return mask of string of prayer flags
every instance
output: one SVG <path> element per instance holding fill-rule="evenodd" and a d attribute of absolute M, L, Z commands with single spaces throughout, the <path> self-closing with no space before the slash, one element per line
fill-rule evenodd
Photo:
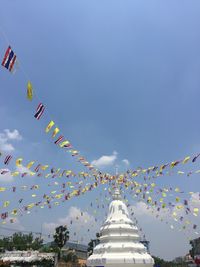
<path fill-rule="evenodd" d="M 44 112 L 45 108 L 43 104 L 41 103 L 39 103 L 38 108 L 37 106 L 36 112 L 34 116 L 37 120 L 39 120 Z"/>
<path fill-rule="evenodd" d="M 33 90 L 32 85 L 30 81 L 28 81 L 27 86 L 27 99 L 31 101 L 33 97 Z"/>
<path fill-rule="evenodd" d="M 14 70 L 14 64 L 16 63 L 16 59 L 17 59 L 16 55 L 13 51 L 10 46 L 9 46 L 6 51 L 2 62 L 2 66 L 9 70 L 11 72 L 15 71 Z"/>

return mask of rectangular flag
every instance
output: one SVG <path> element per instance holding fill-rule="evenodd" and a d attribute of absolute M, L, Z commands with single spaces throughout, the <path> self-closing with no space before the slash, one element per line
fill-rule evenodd
<path fill-rule="evenodd" d="M 12 156 L 11 155 L 7 155 L 5 158 L 4 162 L 5 166 L 6 164 L 7 166 L 12 158 Z"/>
<path fill-rule="evenodd" d="M 67 140 L 65 141 L 63 141 L 60 145 L 60 147 L 70 147 L 71 145 L 69 141 Z"/>
<path fill-rule="evenodd" d="M 27 99 L 31 101 L 33 97 L 33 90 L 32 85 L 30 81 L 28 81 L 27 86 Z"/>
<path fill-rule="evenodd" d="M 60 130 L 58 130 L 60 129 L 56 127 L 53 132 L 52 137 L 54 138 Z"/>
<path fill-rule="evenodd" d="M 38 121 L 40 119 L 45 109 L 44 105 L 41 103 L 40 102 L 38 106 L 35 114 L 34 116 Z"/>
<path fill-rule="evenodd" d="M 2 66 L 9 70 L 11 72 L 13 71 L 14 65 L 16 61 L 17 58 L 15 54 L 11 48 L 10 45 L 7 49 L 2 62 Z"/>
<path fill-rule="evenodd" d="M 48 133 L 53 126 L 54 125 L 54 121 L 51 120 L 47 126 L 45 130 L 46 133 Z"/>
<path fill-rule="evenodd" d="M 60 135 L 62 136 L 58 136 L 60 137 L 53 143 L 58 144 L 64 139 L 64 136 Z"/>

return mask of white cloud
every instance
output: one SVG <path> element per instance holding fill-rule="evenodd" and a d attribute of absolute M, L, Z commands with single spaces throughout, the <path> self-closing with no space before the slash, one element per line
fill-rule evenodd
<path fill-rule="evenodd" d="M 118 153 L 115 150 L 112 155 L 104 155 L 99 158 L 100 159 L 94 160 L 92 161 L 91 164 L 99 168 L 102 168 L 113 165 L 115 162 L 117 158 Z"/>
<path fill-rule="evenodd" d="M 15 129 L 16 130 L 11 131 L 8 129 L 4 129 L 3 133 L 0 133 L 0 150 L 6 152 L 11 152 L 15 150 L 14 146 L 9 142 L 11 141 L 18 141 L 22 139 L 22 137 L 19 133 L 19 131 Z"/>
<path fill-rule="evenodd" d="M 190 200 L 188 204 L 189 204 L 190 208 L 196 208 L 194 207 L 200 208 L 200 193 L 198 192 L 193 192 L 191 195 L 191 196 Z"/>
<path fill-rule="evenodd" d="M 14 178 L 11 174 L 11 171 L 8 169 L 0 169 L 0 182 L 11 182 L 15 179 Z M 18 171 L 20 174 L 27 173 L 27 175 L 30 175 L 31 171 L 27 168 L 22 165 L 23 166 L 17 166 L 15 171 Z M 3 172 L 6 171 L 6 173 L 2 174 L 1 173 Z"/>
<path fill-rule="evenodd" d="M 12 175 L 11 174 L 10 170 L 8 169 L 0 169 L 0 182 L 12 182 L 14 180 Z M 2 171 L 9 171 L 5 174 L 1 174 Z"/>
<path fill-rule="evenodd" d="M 70 239 L 72 240 L 78 238 L 84 237 L 84 241 L 87 243 L 90 239 L 90 238 L 95 236 L 95 233 L 99 231 L 100 226 L 95 220 L 94 216 L 89 214 L 88 212 L 82 212 L 81 209 L 71 206 L 68 213 L 65 217 L 59 218 L 54 222 L 45 222 L 43 225 L 44 232 L 51 235 L 52 236 L 54 232 L 56 227 L 60 225 L 67 225 L 68 228 L 70 233 Z M 77 236 L 74 236 L 74 233 L 77 233 Z M 89 233 L 88 229 L 90 229 Z"/>
<path fill-rule="evenodd" d="M 131 165 L 130 164 L 129 160 L 127 159 L 123 159 L 122 162 L 127 166 Z"/>
<path fill-rule="evenodd" d="M 6 135 L 7 139 L 12 140 L 22 140 L 22 137 L 17 129 L 13 130 L 13 132 L 8 129 L 6 129 L 4 130 L 5 134 L 5 137 Z"/>

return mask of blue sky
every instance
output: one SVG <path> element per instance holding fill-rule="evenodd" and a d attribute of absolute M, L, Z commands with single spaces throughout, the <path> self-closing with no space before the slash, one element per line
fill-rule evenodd
<path fill-rule="evenodd" d="M 56 147 L 43 131 L 50 117 L 55 120 L 71 143 L 90 161 L 96 160 L 105 155 L 113 155 L 114 150 L 118 153 L 115 159 L 104 171 L 115 172 L 115 164 L 119 165 L 119 172 L 125 171 L 127 167 L 123 160 L 127 159 L 130 163 L 130 168 L 155 165 L 181 158 L 199 152 L 200 148 L 199 132 L 200 126 L 198 120 L 199 108 L 200 62 L 199 1 L 144 1 L 107 1 L 75 0 L 55 2 L 51 0 L 35 1 L 0 1 L 0 27 L 6 35 L 20 62 L 20 68 L 13 76 L 1 67 L 0 84 L 1 95 L 0 100 L 1 134 L 6 129 L 12 130 L 17 129 L 23 140 L 10 141 L 14 146 L 13 156 L 21 156 L 28 161 L 33 159 L 56 166 L 80 171 L 82 167 Z M 166 234 L 165 239 L 176 246 L 166 253 L 166 248 L 159 239 L 156 232 L 159 226 L 161 231 L 167 232 L 154 220 L 151 225 L 145 225 L 144 230 L 151 240 L 153 253 L 168 258 L 186 253 L 188 249 L 187 240 L 175 234 Z M 57 219 L 66 217 L 71 205 L 82 209 L 96 194 L 91 192 L 80 200 L 73 200 L 61 208 L 54 209 L 53 216 L 49 210 L 38 212 L 38 219 L 33 225 L 31 216 L 23 216 L 18 223 L 26 229 L 40 230 L 42 222 L 56 223 Z M 180 186 L 185 191 L 196 191 L 200 183 L 197 175 L 189 179 L 185 177 L 169 177 L 160 181 L 160 185 Z M 26 83 L 29 78 L 39 98 L 47 107 L 48 113 L 38 122 L 33 117 L 37 104 L 37 99 L 31 103 L 26 100 Z M 1 32 L 0 37 L 0 57 L 2 58 L 8 44 Z M 11 183 L 25 183 L 18 179 Z M 33 183 L 28 179 L 27 183 Z M 145 215 L 141 220 L 145 221 Z"/>

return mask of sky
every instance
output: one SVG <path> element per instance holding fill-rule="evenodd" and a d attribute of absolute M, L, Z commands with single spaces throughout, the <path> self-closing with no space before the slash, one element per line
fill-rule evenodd
<path fill-rule="evenodd" d="M 200 60 L 199 1 L 171 0 L 166 1 L 140 0 L 112 1 L 82 0 L 60 0 L 59 3 L 53 0 L 7 1 L 0 0 L 0 58 L 2 58 L 9 43 L 17 55 L 19 62 L 19 67 L 15 74 L 11 74 L 1 67 L 0 72 L 0 122 L 0 150 L 16 157 L 23 157 L 24 162 L 36 159 L 42 163 L 78 171 L 84 169 L 73 158 L 58 149 L 44 130 L 50 119 L 54 120 L 74 146 L 91 162 L 104 172 L 115 173 L 117 167 L 119 172 L 124 172 L 128 168 L 147 167 L 164 163 L 198 153 L 200 149 L 200 126 L 198 118 L 200 91 Z M 188 241 L 182 232 L 172 231 L 169 227 L 153 217 L 145 208 L 141 210 L 140 203 L 133 202 L 137 217 L 147 237 L 150 241 L 152 254 L 169 259 L 186 254 L 190 248 Z M 100 196 L 102 188 L 67 202 L 63 206 L 49 210 L 36 211 L 36 213 L 18 218 L 17 224 L 8 226 L 26 230 L 51 232 L 54 226 L 64 221 L 69 222 L 71 217 L 82 209 L 89 222 L 94 223 L 94 218 L 91 209 L 85 210 L 95 198 Z M 159 186 L 179 186 L 182 190 L 198 192 L 200 182 L 197 175 L 189 178 L 184 176 L 167 177 L 158 181 Z M 1 186 L 40 183 L 44 190 L 49 190 L 46 181 L 33 177 L 23 179 L 0 176 Z M 33 116 L 40 100 L 47 107 L 44 116 L 37 122 Z M 30 80 L 37 95 L 31 103 L 26 98 L 26 83 Z M 13 196 L 12 192 L 1 198 L 5 200 L 7 198 L 19 199 L 19 192 Z M 94 232 L 101 225 L 99 221 Z M 5 167 L 1 160 L 1 168 Z"/>

